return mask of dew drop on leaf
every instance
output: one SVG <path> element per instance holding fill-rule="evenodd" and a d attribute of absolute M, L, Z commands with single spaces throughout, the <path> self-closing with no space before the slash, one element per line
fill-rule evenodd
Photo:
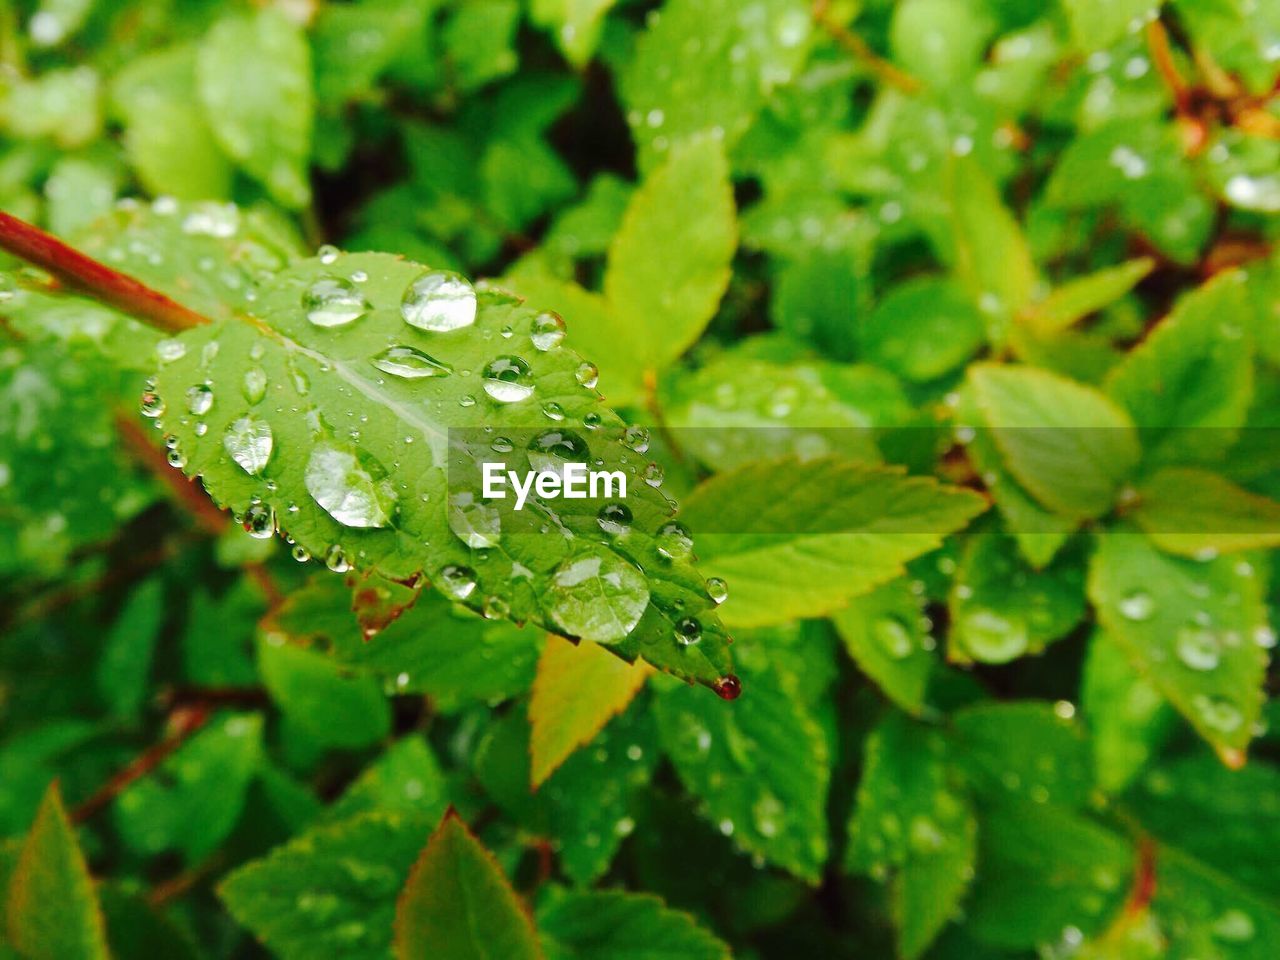
<path fill-rule="evenodd" d="M 307 490 L 320 506 L 338 522 L 345 526 L 357 528 L 379 528 L 389 526 L 396 507 L 396 495 L 390 481 L 370 458 L 361 458 L 353 452 L 321 443 L 312 450 L 304 477 Z"/>
<path fill-rule="evenodd" d="M 329 328 L 346 325 L 360 318 L 371 309 L 370 304 L 348 279 L 335 277 L 324 277 L 313 282 L 302 294 L 302 304 L 308 320 L 315 326 Z"/>
<path fill-rule="evenodd" d="M 267 384 L 267 377 L 265 371 L 260 367 L 254 366 L 245 372 L 242 385 L 242 394 L 250 404 L 256 404 L 265 396 Z"/>
<path fill-rule="evenodd" d="M 434 332 L 447 332 L 471 326 L 475 322 L 477 305 L 475 291 L 471 284 L 458 274 L 445 271 L 432 271 L 417 277 L 405 292 L 401 305 L 401 314 L 406 323 L 419 329 Z"/>
<path fill-rule="evenodd" d="M 1205 672 L 1215 670 L 1219 664 L 1221 655 L 1221 643 L 1215 632 L 1202 626 L 1185 626 L 1178 631 L 1175 642 L 1175 650 L 1180 661 L 1190 669 Z"/>
<path fill-rule="evenodd" d="M 667 559 L 677 561 L 689 559 L 693 551 L 693 541 L 687 529 L 677 521 L 669 521 L 658 530 L 656 539 L 658 552 Z"/>
<path fill-rule="evenodd" d="M 471 492 L 460 492 L 451 496 L 449 501 L 448 518 L 450 529 L 468 546 L 474 549 L 482 549 L 496 546 L 500 542 L 501 520 L 497 508 L 478 499 Z"/>
<path fill-rule="evenodd" d="M 1238 729 L 1243 722 L 1243 717 L 1239 709 L 1226 698 L 1201 694 L 1193 697 L 1192 706 L 1206 727 L 1224 734 L 1229 734 Z"/>
<path fill-rule="evenodd" d="M 685 646 L 693 645 L 699 642 L 702 636 L 702 625 L 698 619 L 691 617 L 685 617 L 678 621 L 675 626 L 676 641 Z"/>
<path fill-rule="evenodd" d="M 563 420 L 565 416 L 562 406 L 558 403 L 554 401 L 550 401 L 543 406 L 542 411 L 545 416 L 554 421 L 558 422 Z"/>
<path fill-rule="evenodd" d="M 259 539 L 267 539 L 273 536 L 275 529 L 275 516 L 273 508 L 256 499 L 250 505 L 243 518 L 243 528 L 253 537 Z"/>
<path fill-rule="evenodd" d="M 1149 620 L 1155 613 L 1155 601 L 1149 593 L 1143 590 L 1135 590 L 1125 595 L 1119 602 L 1120 613 L 1126 618 L 1132 621 L 1139 622 Z"/>
<path fill-rule="evenodd" d="M 717 679 L 713 687 L 714 692 L 722 699 L 729 701 L 737 699 L 742 693 L 742 683 L 736 675 L 730 674 Z"/>
<path fill-rule="evenodd" d="M 140 409 L 143 416 L 154 419 L 162 416 L 166 409 L 166 405 L 163 399 L 157 394 L 148 390 L 142 396 Z"/>
<path fill-rule="evenodd" d="M 588 361 L 584 361 L 575 369 L 575 378 L 580 385 L 589 389 L 594 388 L 598 382 L 598 369 L 595 364 Z"/>
<path fill-rule="evenodd" d="M 1020 618 L 1010 619 L 988 609 L 976 609 L 963 612 L 962 628 L 965 648 L 974 658 L 984 663 L 1006 663 L 1023 654 L 1029 646 L 1029 635 L 1026 622 Z"/>
<path fill-rule="evenodd" d="M 475 572 L 466 566 L 452 564 L 442 568 L 440 576 L 440 585 L 445 592 L 456 599 L 461 600 L 466 599 L 475 591 L 477 584 Z"/>
<path fill-rule="evenodd" d="M 544 431 L 535 436 L 530 442 L 528 447 L 530 464 L 538 471 L 559 472 L 562 462 L 586 462 L 590 454 L 589 447 L 584 439 L 571 431 L 557 429 Z"/>
<path fill-rule="evenodd" d="M 223 438 L 223 446 L 226 451 L 241 468 L 251 475 L 259 475 L 265 468 L 271 456 L 273 445 L 273 434 L 268 422 L 252 416 L 245 416 L 237 419 L 228 426 Z"/>
<path fill-rule="evenodd" d="M 516 356 L 499 356 L 487 364 L 483 371 L 484 389 L 489 396 L 502 403 L 510 403 L 522 401 L 531 396 L 534 390 L 530 367 L 526 361 Z"/>
<path fill-rule="evenodd" d="M 613 536 L 622 536 L 629 533 L 633 516 L 631 511 L 624 503 L 611 503 L 603 506 L 599 511 L 597 517 L 598 524 L 604 532 Z"/>
<path fill-rule="evenodd" d="M 607 550 L 597 548 L 565 560 L 554 572 L 546 596 L 547 609 L 554 621 L 570 635 L 600 643 L 616 642 L 626 637 L 639 622 L 649 602 L 649 588 L 644 574 L 621 557 Z"/>
<path fill-rule="evenodd" d="M 201 416 L 207 413 L 213 405 L 214 395 L 211 387 L 208 383 L 193 385 L 187 392 L 187 406 L 190 413 L 196 416 Z"/>
<path fill-rule="evenodd" d="M 913 652 L 914 644 L 910 631 L 901 621 L 894 617 L 882 617 L 875 620 L 872 626 L 872 636 L 889 657 L 895 660 L 905 659 Z"/>
<path fill-rule="evenodd" d="M 338 544 L 333 544 L 326 549 L 323 560 L 326 566 L 330 571 L 337 573 L 342 573 L 346 572 L 350 569 L 350 565 L 345 553 Z"/>
<path fill-rule="evenodd" d="M 548 351 L 559 345 L 565 337 L 566 328 L 563 319 L 557 314 L 553 312 L 544 312 L 537 315 L 532 324 L 530 338 L 535 348 L 541 351 Z"/>
<path fill-rule="evenodd" d="M 650 442 L 650 435 L 648 430 L 639 426 L 628 426 L 624 432 L 623 439 L 624 445 L 637 453 L 643 454 L 647 452 Z"/>
<path fill-rule="evenodd" d="M 722 578 L 713 577 L 706 580 L 706 587 L 707 593 L 711 600 L 718 605 L 723 603 L 728 597 L 729 592 L 728 585 Z"/>
<path fill-rule="evenodd" d="M 370 360 L 373 366 L 385 373 L 404 379 L 418 379 L 449 376 L 452 371 L 450 366 L 413 347 L 400 345 L 387 348 Z"/>

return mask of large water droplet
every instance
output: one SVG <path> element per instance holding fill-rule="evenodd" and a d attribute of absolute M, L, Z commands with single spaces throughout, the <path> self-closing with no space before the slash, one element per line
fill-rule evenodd
<path fill-rule="evenodd" d="M 1219 664 L 1221 656 L 1221 643 L 1216 633 L 1210 629 L 1200 626 L 1187 626 L 1180 629 L 1176 635 L 1175 648 L 1179 660 L 1190 669 L 1198 671 L 1210 671 L 1216 669 Z"/>
<path fill-rule="evenodd" d="M 265 396 L 267 384 L 267 375 L 261 367 L 253 367 L 245 372 L 242 385 L 242 392 L 246 400 L 251 404 L 256 404 Z"/>
<path fill-rule="evenodd" d="M 693 551 L 693 540 L 686 528 L 677 521 L 670 521 L 662 526 L 657 532 L 656 543 L 658 551 L 665 558 L 678 561 L 688 559 Z"/>
<path fill-rule="evenodd" d="M 243 528 L 253 537 L 259 539 L 266 539 L 272 537 L 275 531 L 275 515 L 273 509 L 259 500 L 254 500 L 246 511 L 243 521 Z"/>
<path fill-rule="evenodd" d="M 1144 590 L 1135 590 L 1126 594 L 1120 601 L 1118 605 L 1121 614 L 1127 619 L 1137 622 L 1145 621 L 1151 618 L 1155 611 L 1155 602 L 1151 594 Z"/>
<path fill-rule="evenodd" d="M 166 405 L 163 399 L 157 394 L 148 390 L 142 395 L 140 408 L 142 415 L 153 419 L 162 416 L 166 409 Z"/>
<path fill-rule="evenodd" d="M 1229 734 L 1238 729 L 1243 722 L 1243 717 L 1239 709 L 1229 700 L 1220 696 L 1210 696 L 1201 694 L 1193 698 L 1192 707 L 1201 718 L 1205 726 L 1220 733 Z"/>
<path fill-rule="evenodd" d="M 977 660 L 987 663 L 1006 663 L 1018 657 L 1027 650 L 1029 643 L 1027 623 L 1021 618 L 1010 619 L 990 609 L 979 608 L 964 612 L 961 623 L 965 649 Z"/>
<path fill-rule="evenodd" d="M 205 414 L 212 408 L 214 396 L 211 386 L 206 383 L 192 386 L 187 392 L 187 406 L 190 413 L 196 416 L 201 416 Z"/>
<path fill-rule="evenodd" d="M 407 323 L 419 329 L 434 332 L 448 332 L 472 325 L 475 321 L 477 308 L 475 290 L 462 276 L 446 271 L 432 271 L 419 276 L 409 287 L 402 300 L 401 315 Z"/>
<path fill-rule="evenodd" d="M 629 532 L 633 516 L 631 511 L 624 503 L 609 503 L 600 508 L 597 516 L 598 524 L 604 532 L 613 536 L 623 536 Z"/>
<path fill-rule="evenodd" d="M 530 338 L 535 348 L 541 351 L 548 351 L 559 345 L 563 341 L 565 334 L 565 324 L 563 320 L 558 314 L 551 312 L 544 312 L 535 317 L 532 325 Z"/>
<path fill-rule="evenodd" d="M 458 600 L 464 600 L 473 593 L 477 585 L 476 573 L 468 567 L 464 566 L 451 564 L 443 568 L 440 575 L 440 585 L 446 593 Z"/>
<path fill-rule="evenodd" d="M 650 434 L 648 430 L 639 426 L 628 426 L 624 432 L 623 441 L 625 446 L 640 454 L 646 453 L 650 443 Z"/>
<path fill-rule="evenodd" d="M 339 544 L 332 544 L 326 550 L 323 558 L 326 566 L 330 571 L 338 573 L 346 573 L 350 568 L 350 564 L 344 551 Z"/>
<path fill-rule="evenodd" d="M 497 508 L 478 499 L 471 492 L 460 492 L 452 495 L 449 500 L 448 519 L 451 530 L 470 547 L 478 549 L 493 547 L 499 543 L 501 534 L 501 525 L 500 514 Z"/>
<path fill-rule="evenodd" d="M 620 556 L 604 549 L 595 549 L 566 560 L 554 571 L 546 597 L 547 608 L 553 620 L 570 635 L 602 643 L 616 642 L 627 636 L 639 622 L 649 602 L 649 589 L 644 575 Z"/>
<path fill-rule="evenodd" d="M 390 480 L 372 459 L 326 444 L 319 444 L 311 453 L 305 473 L 305 484 L 309 493 L 336 521 L 346 526 L 360 528 L 379 528 L 389 526 L 395 511 L 396 495 Z"/>
<path fill-rule="evenodd" d="M 872 636 L 889 657 L 896 660 L 906 659 L 916 647 L 910 631 L 897 617 L 885 616 L 875 620 L 872 625 Z"/>
<path fill-rule="evenodd" d="M 417 379 L 448 376 L 453 370 L 450 366 L 413 347 L 399 345 L 387 348 L 372 359 L 371 363 L 378 369 L 388 374 L 404 379 Z"/>
<path fill-rule="evenodd" d="M 273 434 L 268 422 L 252 416 L 245 416 L 237 419 L 228 426 L 223 438 L 223 447 L 241 468 L 251 475 L 259 475 L 266 467 L 273 449 Z"/>
<path fill-rule="evenodd" d="M 579 384 L 589 389 L 593 388 L 597 385 L 599 372 L 595 364 L 588 361 L 584 361 L 575 369 L 575 378 Z"/>
<path fill-rule="evenodd" d="M 711 600 L 717 605 L 721 604 L 728 598 L 729 592 L 728 584 L 722 578 L 712 577 L 706 581 L 706 587 L 707 593 Z"/>
<path fill-rule="evenodd" d="M 494 399 L 504 403 L 510 403 L 524 400 L 531 396 L 534 390 L 530 366 L 525 360 L 515 356 L 499 356 L 485 366 L 483 373 L 485 391 Z"/>
<path fill-rule="evenodd" d="M 702 626 L 699 620 L 693 617 L 686 617 L 679 620 L 675 625 L 675 634 L 677 642 L 686 646 L 697 644 L 702 638 Z"/>
<path fill-rule="evenodd" d="M 370 304 L 348 279 L 336 277 L 324 277 L 313 282 L 302 294 L 302 305 L 310 322 L 317 326 L 327 328 L 345 325 L 358 319 L 371 309 Z"/>
<path fill-rule="evenodd" d="M 736 675 L 730 674 L 716 679 L 713 689 L 719 698 L 729 701 L 736 700 L 742 693 L 742 683 Z"/>
<path fill-rule="evenodd" d="M 562 465 L 567 462 L 586 462 L 590 455 L 590 449 L 585 440 L 571 431 L 557 429 L 544 431 L 535 436 L 528 445 L 529 461 L 536 471 L 559 472 Z"/>

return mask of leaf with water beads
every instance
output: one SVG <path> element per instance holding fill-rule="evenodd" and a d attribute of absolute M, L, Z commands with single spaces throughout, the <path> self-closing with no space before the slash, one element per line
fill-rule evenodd
<path fill-rule="evenodd" d="M 186 332 L 176 339 L 186 347 L 156 377 L 157 421 L 177 440 L 186 473 L 200 476 L 215 501 L 241 515 L 260 502 L 303 550 L 340 570 L 350 567 L 402 580 L 424 572 L 442 592 L 476 610 L 610 645 L 624 659 L 643 658 L 665 670 L 713 686 L 731 673 L 725 635 L 690 557 L 662 554 L 658 534 L 673 511 L 636 449 L 643 445 L 591 390 L 595 367 L 560 346 L 547 316 L 502 291 L 473 287 L 460 276 L 377 254 L 342 256 L 330 251 L 261 283 L 249 315 Z M 629 479 L 626 502 L 599 496 L 578 500 L 533 498 L 524 512 L 482 497 L 479 463 L 500 458 L 509 469 L 559 469 L 565 461 L 586 462 L 594 469 L 622 471 Z M 624 528 L 600 523 L 600 511 L 620 504 L 631 516 Z M 696 643 L 681 642 L 676 626 L 689 617 L 700 623 Z M 261 390 L 241 390 L 245 369 L 261 371 Z M 185 397 L 198 385 L 203 414 L 192 413 Z"/>

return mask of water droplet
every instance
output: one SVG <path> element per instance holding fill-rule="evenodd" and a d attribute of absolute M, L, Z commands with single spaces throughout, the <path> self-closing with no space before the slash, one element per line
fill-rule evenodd
<path fill-rule="evenodd" d="M 662 526 L 657 533 L 656 541 L 658 552 L 667 559 L 677 561 L 689 559 L 693 551 L 693 540 L 686 528 L 677 521 L 670 521 Z"/>
<path fill-rule="evenodd" d="M 1143 590 L 1136 590 L 1128 593 L 1121 599 L 1118 606 L 1121 614 L 1127 619 L 1137 622 L 1145 621 L 1151 618 L 1155 611 L 1155 601 L 1149 593 Z"/>
<path fill-rule="evenodd" d="M 261 367 L 253 367 L 245 372 L 242 387 L 243 396 L 251 404 L 256 404 L 265 396 L 267 384 L 267 375 Z"/>
<path fill-rule="evenodd" d="M 648 430 L 639 426 L 628 426 L 624 432 L 623 439 L 624 445 L 636 452 L 642 454 L 646 453 L 650 443 L 650 435 Z"/>
<path fill-rule="evenodd" d="M 509 356 L 500 356 L 489 362 L 483 370 L 484 388 L 488 395 L 499 402 L 508 403 L 523 401 L 532 395 L 534 388 L 529 364 L 520 357 Z"/>
<path fill-rule="evenodd" d="M 742 683 L 736 675 L 730 674 L 718 679 L 713 686 L 714 693 L 722 699 L 729 701 L 736 700 L 742 693 Z"/>
<path fill-rule="evenodd" d="M 629 532 L 633 516 L 631 511 L 624 503 L 612 503 L 602 506 L 597 515 L 598 524 L 604 532 L 613 536 L 623 536 Z"/>
<path fill-rule="evenodd" d="M 906 658 L 914 651 L 915 645 L 911 634 L 907 627 L 897 618 L 887 616 L 876 619 L 872 625 L 872 634 L 875 640 L 892 659 L 899 660 Z"/>
<path fill-rule="evenodd" d="M 535 436 L 530 442 L 528 447 L 530 463 L 538 471 L 559 472 L 560 465 L 565 462 L 586 462 L 591 452 L 585 440 L 576 434 L 566 430 L 547 430 Z"/>
<path fill-rule="evenodd" d="M 602 421 L 601 415 L 596 412 L 590 412 L 583 417 L 583 424 L 586 429 L 591 430 L 598 429 Z"/>
<path fill-rule="evenodd" d="M 387 348 L 371 360 L 373 366 L 385 373 L 404 379 L 417 379 L 449 376 L 452 372 L 452 367 L 413 347 L 400 345 Z"/>
<path fill-rule="evenodd" d="M 665 471 L 657 462 L 650 462 L 646 467 L 643 473 L 643 478 L 645 482 L 652 487 L 656 488 L 660 487 L 665 480 Z"/>
<path fill-rule="evenodd" d="M 350 565 L 345 553 L 341 547 L 337 544 L 332 544 L 326 549 L 323 560 L 326 566 L 330 571 L 337 573 L 345 573 L 350 569 Z"/>
<path fill-rule="evenodd" d="M 359 456 L 355 453 L 326 444 L 320 444 L 313 449 L 309 458 L 304 479 L 308 492 L 336 521 L 346 526 L 361 528 L 377 528 L 389 526 L 396 507 L 396 495 L 389 477 L 372 458 Z"/>
<path fill-rule="evenodd" d="M 698 643 L 702 636 L 702 625 L 698 619 L 691 617 L 686 617 L 678 621 L 675 626 L 676 640 L 682 645 L 693 645 Z"/>
<path fill-rule="evenodd" d="M 584 361 L 575 369 L 575 378 L 580 385 L 589 389 L 593 389 L 597 385 L 599 373 L 596 365 L 588 361 Z"/>
<path fill-rule="evenodd" d="M 431 271 L 420 276 L 408 287 L 401 304 L 401 314 L 406 323 L 419 329 L 434 332 L 447 332 L 470 326 L 475 322 L 477 307 L 475 289 L 462 277 L 449 271 Z"/>
<path fill-rule="evenodd" d="M 566 559 L 553 573 L 545 598 L 548 611 L 556 623 L 570 635 L 601 643 L 617 642 L 627 636 L 640 620 L 649 602 L 650 593 L 645 576 L 633 565 L 610 550 L 594 548 L 586 552 Z"/>
<path fill-rule="evenodd" d="M 721 578 L 713 577 L 706 580 L 706 587 L 707 593 L 710 598 L 717 605 L 721 604 L 728 598 L 729 590 L 726 581 Z"/>
<path fill-rule="evenodd" d="M 1237 707 L 1228 699 L 1218 696 L 1209 696 L 1201 694 L 1193 697 L 1192 706 L 1205 725 L 1215 731 L 1226 734 L 1230 734 L 1239 728 L 1243 722 L 1243 716 Z"/>
<path fill-rule="evenodd" d="M 267 539 L 273 536 L 275 529 L 275 515 L 273 509 L 259 500 L 254 500 L 246 511 L 243 521 L 243 528 L 253 537 L 259 539 Z"/>
<path fill-rule="evenodd" d="M 223 447 L 241 468 L 251 475 L 259 475 L 265 468 L 270 459 L 273 447 L 273 435 L 270 425 L 265 421 L 252 416 L 245 416 L 237 419 L 230 424 L 223 438 Z"/>
<path fill-rule="evenodd" d="M 1023 654 L 1029 646 L 1028 624 L 1020 617 L 1011 619 L 987 608 L 977 608 L 963 612 L 961 623 L 965 648 L 977 660 L 988 663 L 1006 663 Z"/>
<path fill-rule="evenodd" d="M 188 411 L 195 416 L 201 416 L 207 413 L 213 405 L 214 397 L 211 386 L 206 383 L 195 385 L 188 389 L 186 396 Z"/>
<path fill-rule="evenodd" d="M 317 251 L 317 257 L 324 265 L 329 265 L 335 262 L 340 254 L 339 248 L 332 245 L 326 244 L 319 247 Z"/>
<path fill-rule="evenodd" d="M 300 544 L 295 544 L 291 551 L 293 558 L 297 561 L 303 563 L 308 562 L 311 558 L 311 554 L 305 547 Z"/>
<path fill-rule="evenodd" d="M 157 356 L 162 364 L 166 364 L 180 360 L 186 353 L 186 346 L 183 341 L 175 338 L 170 338 L 159 341 L 156 346 Z"/>
<path fill-rule="evenodd" d="M 469 547 L 479 549 L 494 547 L 500 542 L 501 521 L 498 509 L 477 499 L 472 493 L 463 491 L 453 494 L 449 499 L 448 520 L 451 530 Z"/>
<path fill-rule="evenodd" d="M 1221 654 L 1221 643 L 1216 633 L 1201 626 L 1186 626 L 1179 630 L 1176 637 L 1175 648 L 1179 660 L 1190 669 L 1201 671 L 1212 671 L 1219 665 Z"/>
<path fill-rule="evenodd" d="M 153 419 L 162 416 L 166 409 L 165 401 L 157 394 L 148 390 L 142 395 L 140 408 L 142 415 Z"/>
<path fill-rule="evenodd" d="M 473 593 L 477 585 L 476 575 L 469 567 L 451 564 L 443 568 L 440 575 L 440 585 L 446 593 L 458 600 L 464 600 Z"/>
<path fill-rule="evenodd" d="M 514 444 L 509 437 L 501 436 L 494 439 L 490 446 L 494 452 L 505 454 L 511 452 L 514 448 Z"/>
<path fill-rule="evenodd" d="M 485 618 L 493 620 L 498 619 L 504 619 L 509 616 L 510 610 L 509 604 L 501 597 L 494 595 L 486 598 L 482 608 L 482 613 Z"/>
<path fill-rule="evenodd" d="M 563 420 L 565 416 L 562 406 L 556 402 L 552 401 L 545 404 L 542 409 L 543 414 L 552 420 L 558 422 Z"/>
<path fill-rule="evenodd" d="M 532 324 L 530 338 L 535 348 L 541 351 L 548 351 L 559 345 L 565 337 L 566 328 L 563 319 L 557 314 L 553 312 L 544 312 L 537 315 Z"/>
<path fill-rule="evenodd" d="M 371 305 L 348 279 L 335 277 L 323 277 L 313 282 L 302 294 L 302 305 L 310 322 L 318 327 L 329 328 L 345 325 L 361 317 L 371 309 Z"/>
<path fill-rule="evenodd" d="M 1227 910 L 1213 923 L 1212 932 L 1215 938 L 1227 942 L 1243 942 L 1251 940 L 1255 934 L 1255 924 L 1249 915 L 1239 909 L 1233 908 Z"/>

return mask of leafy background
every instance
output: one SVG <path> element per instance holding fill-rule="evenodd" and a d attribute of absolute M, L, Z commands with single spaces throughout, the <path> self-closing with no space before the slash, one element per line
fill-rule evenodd
<path fill-rule="evenodd" d="M 668 0 L 381 0 L 259 3 L 47 0 L 0 5 L 0 204 L 216 322 L 175 336 L 150 328 L 11 260 L 0 298 L 0 905 L 0 955 L 24 957 L 540 957 L 1271 958 L 1280 942 L 1280 751 L 1270 730 L 1280 446 L 1280 269 L 1271 253 L 1280 211 L 1280 6 L 1268 0 Z M 501 542 L 483 503 L 448 500 L 424 440 L 438 429 L 546 430 L 555 425 L 649 481 L 623 532 L 588 513 L 554 515 L 566 535 Z M 476 324 L 452 333 L 406 331 L 398 310 L 417 263 L 475 279 Z M 307 480 L 316 451 L 341 474 L 364 523 L 343 523 Z M 389 345 L 431 353 L 452 375 L 424 376 L 424 360 L 380 383 L 363 362 Z M 527 362 L 516 404 L 486 393 L 483 370 L 499 355 Z M 624 587 L 590 595 L 562 576 L 578 562 L 618 573 Z M 851 533 L 843 518 L 884 519 Z"/>

